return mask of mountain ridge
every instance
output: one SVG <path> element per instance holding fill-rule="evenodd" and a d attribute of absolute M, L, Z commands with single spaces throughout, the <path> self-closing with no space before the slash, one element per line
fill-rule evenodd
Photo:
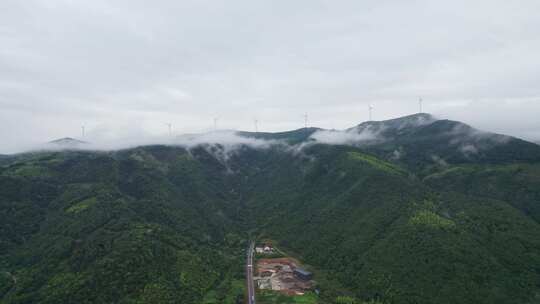
<path fill-rule="evenodd" d="M 134 143 L 116 148 L 112 145 L 101 147 L 98 141 L 91 143 L 68 137 L 57 139 L 49 142 L 38 150 L 74 149 L 89 150 L 106 150 L 110 151 L 133 148 L 138 146 L 162 144 L 169 145 L 191 145 L 185 140 L 202 138 L 210 143 L 219 143 L 219 133 L 232 133 L 244 138 L 261 140 L 282 142 L 289 145 L 300 145 L 310 141 L 316 141 L 313 136 L 321 133 L 331 136 L 341 134 L 350 135 L 349 141 L 342 141 L 342 144 L 365 145 L 384 144 L 394 140 L 397 147 L 403 140 L 398 137 L 409 136 L 416 136 L 415 132 L 419 132 L 422 128 L 435 124 L 426 136 L 440 136 L 446 134 L 448 139 L 453 132 L 454 137 L 467 136 L 470 143 L 474 144 L 475 141 L 482 141 L 484 147 L 491 137 L 491 147 L 498 143 L 503 143 L 507 140 L 512 141 L 519 140 L 522 145 L 528 141 L 511 136 L 481 131 L 461 122 L 444 119 L 439 119 L 429 113 L 419 113 L 401 117 L 379 121 L 367 121 L 343 130 L 331 130 L 315 127 L 303 128 L 280 132 L 258 132 L 226 130 L 215 131 L 207 133 L 184 134 L 163 142 L 154 141 L 150 144 L 138 144 Z M 479 149 L 473 145 L 464 143 L 460 148 L 472 157 Z M 354 138 L 354 133 L 363 134 L 369 133 L 367 138 Z M 428 132 L 429 127 L 423 132 Z M 21 153 L 31 153 L 31 151 Z"/>
<path fill-rule="evenodd" d="M 538 145 L 476 132 L 470 126 L 446 120 L 414 123 L 418 117 L 412 116 L 400 121 L 365 123 L 361 130 L 331 131 L 313 128 L 280 133 L 274 139 L 251 138 L 252 133 L 243 134 L 239 140 L 227 132 L 226 142 L 209 144 L 196 140 L 194 145 L 150 145 L 113 151 L 59 150 L 13 155 L 0 165 L 0 302 L 8 304 L 77 302 L 82 303 L 213 303 L 236 304 L 243 298 L 243 260 L 249 239 L 271 239 L 320 271 L 318 276 L 319 304 L 341 304 L 344 297 L 355 298 L 359 302 L 407 304 L 454 303 L 533 303 L 540 300 L 540 235 L 540 161 L 536 160 Z M 485 144 L 489 147 L 469 156 L 459 149 L 464 143 Z M 391 140 L 371 141 L 366 130 L 382 134 Z M 453 142 L 457 135 L 466 140 Z"/>

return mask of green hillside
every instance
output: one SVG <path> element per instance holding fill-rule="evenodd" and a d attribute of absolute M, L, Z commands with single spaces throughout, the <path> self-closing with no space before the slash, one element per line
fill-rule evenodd
<path fill-rule="evenodd" d="M 438 189 L 430 187 L 412 175 L 403 174 L 403 169 L 382 161 L 373 162 L 373 157 L 343 147 L 317 146 L 307 154 L 316 158 L 307 169 L 299 170 L 295 178 L 288 169 L 287 181 L 289 192 L 283 192 L 283 180 L 273 190 L 269 185 L 253 190 L 250 204 L 256 205 L 261 233 L 276 239 L 299 255 L 308 263 L 328 271 L 330 276 L 345 286 L 359 299 L 376 299 L 391 303 L 525 303 L 538 296 L 540 280 L 540 268 L 532 265 L 540 265 L 540 227 L 532 217 L 513 206 L 514 202 L 462 193 L 452 189 Z M 329 299 L 337 297 L 332 290 L 328 290 Z"/>
<path fill-rule="evenodd" d="M 417 114 L 402 118 L 379 122 L 369 122 L 359 125 L 356 129 L 360 132 L 366 129 L 377 132 L 382 140 L 378 142 L 363 147 L 363 150 L 373 153 L 387 160 L 399 162 L 415 171 L 434 164 L 460 164 L 464 163 L 499 164 L 518 162 L 540 162 L 540 146 L 517 138 L 478 130 L 461 122 L 446 120 L 438 120 L 428 114 Z"/>
<path fill-rule="evenodd" d="M 149 146 L 112 152 L 90 152 L 78 151 L 44 152 L 11 156 L 0 168 L 0 303 L 243 303 L 243 263 L 248 239 L 255 237 L 270 238 L 325 276 L 319 281 L 320 303 L 465 303 L 538 303 L 540 299 L 540 147 L 517 139 L 487 135 L 461 136 L 478 133 L 454 122 L 436 120 L 424 115 L 383 122 L 370 122 L 353 128 L 351 132 L 380 128 L 381 141 L 362 145 L 319 145 L 310 137 L 317 129 L 300 130 L 276 134 L 241 133 L 243 136 L 285 141 L 262 149 L 243 145 L 231 152 L 219 144 L 202 145 L 191 149 L 167 146 Z M 456 137 L 478 147 L 477 153 L 464 152 Z M 397 149 L 401 157 L 391 157 Z"/>
<path fill-rule="evenodd" d="M 302 128 L 297 130 L 282 132 L 275 133 L 261 132 L 238 132 L 239 135 L 251 138 L 261 139 L 268 140 L 282 140 L 290 144 L 295 144 L 300 143 L 307 140 L 311 135 L 321 129 L 315 128 Z"/>
<path fill-rule="evenodd" d="M 224 191 L 219 171 L 212 171 L 217 164 L 208 162 L 205 169 L 199 168 L 197 161 L 184 150 L 150 147 L 117 153 L 83 153 L 71 152 L 37 155 L 32 159 L 2 169 L 0 174 L 1 270 L 10 273 L 16 278 L 16 284 L 4 278 L 1 282 L 1 303 L 199 303 L 206 293 L 214 290 L 218 298 L 230 297 L 233 281 L 242 278 L 243 234 L 238 233 L 227 214 L 224 205 L 236 199 Z"/>

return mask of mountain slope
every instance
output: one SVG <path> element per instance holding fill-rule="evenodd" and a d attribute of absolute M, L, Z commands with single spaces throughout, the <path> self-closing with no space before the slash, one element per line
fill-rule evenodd
<path fill-rule="evenodd" d="M 273 133 L 263 132 L 247 132 L 243 131 L 238 133 L 238 135 L 243 136 L 250 138 L 269 140 L 279 140 L 284 141 L 289 144 L 297 144 L 308 140 L 310 136 L 316 132 L 322 129 L 316 128 L 302 128 L 297 130 L 282 132 Z"/>
<path fill-rule="evenodd" d="M 449 192 L 438 192 L 431 189 L 399 167 L 348 148 L 328 146 L 316 146 L 306 153 L 310 160 L 297 161 L 286 159 L 287 166 L 276 166 L 275 170 L 288 172 L 268 172 L 269 176 L 278 175 L 286 180 L 271 186 L 273 179 L 261 176 L 267 183 L 255 182 L 248 200 L 258 219 L 257 225 L 265 236 L 279 240 L 282 245 L 301 255 L 306 262 L 323 269 L 362 299 L 379 299 L 393 303 L 493 303 L 526 302 L 537 295 L 540 272 L 528 265 L 539 265 L 540 239 L 540 228 L 537 223 L 512 207 L 508 202 L 491 200 Z M 514 244 L 511 251 L 505 248 L 505 244 Z"/>
<path fill-rule="evenodd" d="M 350 130 L 360 133 L 368 131 L 377 135 L 376 141 L 366 143 L 365 149 L 386 159 L 398 161 L 413 169 L 432 164 L 448 163 L 452 164 L 465 163 L 488 163 L 492 164 L 514 162 L 540 162 L 540 147 L 532 143 L 513 137 L 480 131 L 460 122 L 445 120 L 439 120 L 428 114 L 417 114 L 396 119 L 379 122 L 366 122 Z"/>
<path fill-rule="evenodd" d="M 343 131 L 325 130 L 316 128 L 300 129 L 288 132 L 268 133 L 238 132 L 238 136 L 271 140 L 280 140 L 292 145 L 297 145 L 314 143 L 350 145 L 389 161 L 399 163 L 414 171 L 418 171 L 439 165 L 473 163 L 499 164 L 521 162 L 540 162 L 540 146 L 514 137 L 481 131 L 461 122 L 439 119 L 429 114 L 421 113 L 383 121 L 368 121 Z"/>
<path fill-rule="evenodd" d="M 182 149 L 165 149 L 148 147 L 119 153 L 60 153 L 37 155 L 34 159 L 2 169 L 0 177 L 0 219 L 2 223 L 0 251 L 4 269 L 16 278 L 16 285 L 1 288 L 4 303 L 58 303 L 63 302 L 94 303 L 98 302 L 131 303 L 166 302 L 199 303 L 205 293 L 220 286 L 225 297 L 233 279 L 241 277 L 241 255 L 236 251 L 243 247 L 242 239 L 231 227 L 231 221 L 218 206 L 231 199 L 226 193 L 222 193 L 211 183 L 219 183 L 219 175 L 203 179 L 204 172 L 197 169 L 197 161 Z M 207 164 L 209 171 L 213 164 Z"/>
<path fill-rule="evenodd" d="M 533 164 L 519 163 L 521 164 L 499 165 L 494 166 L 486 165 L 467 165 L 453 166 L 427 176 L 424 179 L 425 183 L 429 185 L 433 188 L 442 191 L 450 191 L 462 193 L 474 196 L 500 200 L 508 202 L 516 208 L 540 224 L 540 168 L 539 164 Z"/>
<path fill-rule="evenodd" d="M 252 235 L 272 239 L 326 276 L 320 283 L 320 303 L 337 303 L 337 298 L 344 295 L 387 303 L 532 303 L 540 301 L 540 193 L 539 146 L 512 138 L 479 132 L 461 123 L 435 119 L 427 115 L 414 115 L 389 121 L 365 123 L 344 132 L 376 136 L 347 137 L 362 140 L 339 145 L 318 143 L 316 133 L 325 131 L 313 128 L 275 134 L 243 132 L 239 136 L 271 140 L 267 145 L 204 143 L 188 148 L 167 146 L 149 146 L 112 152 L 69 151 L 32 153 L 14 156 L 0 168 L 0 303 L 235 303 L 242 298 L 242 264 L 247 241 Z M 460 149 L 469 144 L 477 145 L 477 153 L 469 155 Z"/>

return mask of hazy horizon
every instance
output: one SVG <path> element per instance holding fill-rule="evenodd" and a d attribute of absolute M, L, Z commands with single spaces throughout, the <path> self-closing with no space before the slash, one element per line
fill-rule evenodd
<path fill-rule="evenodd" d="M 259 131 L 285 131 L 304 127 L 304 113 L 309 115 L 309 125 L 329 129 L 345 129 L 368 119 L 368 104 L 374 105 L 373 120 L 382 120 L 418 113 L 418 98 L 423 98 L 424 110 L 438 117 L 461 121 L 482 130 L 514 136 L 533 141 L 540 141 L 540 55 L 540 19 L 535 15 L 540 9 L 540 1 L 527 0 L 514 3 L 506 1 L 453 1 L 449 4 L 427 1 L 272 1 L 264 2 L 242 1 L 213 2 L 201 1 L 154 1 L 150 7 L 146 1 L 103 1 L 82 2 L 63 0 L 5 0 L 0 6 L 0 135 L 3 141 L 0 152 L 5 154 L 24 150 L 33 145 L 64 137 L 81 138 L 81 125 L 85 126 L 87 136 L 112 141 L 128 138 L 157 138 L 167 136 L 170 122 L 175 134 L 206 132 L 214 128 L 214 118 L 218 118 L 218 129 L 253 130 L 257 118 Z"/>
<path fill-rule="evenodd" d="M 13 154 L 44 151 L 74 150 L 103 151 L 113 151 L 151 145 L 167 145 L 191 148 L 204 144 L 218 144 L 229 151 L 233 151 L 243 146 L 250 146 L 254 148 L 267 148 L 277 145 L 289 146 L 286 142 L 279 140 L 247 137 L 240 134 L 241 132 L 262 133 L 277 133 L 263 130 L 213 129 L 194 133 L 177 133 L 152 135 L 142 134 L 138 136 L 109 138 L 105 137 L 98 137 L 94 134 L 85 137 L 79 136 L 56 138 L 46 142 L 37 142 L 21 147 L 17 150 L 4 153 L 8 155 Z M 346 128 L 340 129 L 328 129 L 310 125 L 309 128 L 315 128 L 319 129 L 311 135 L 309 144 L 301 143 L 296 149 L 302 149 L 314 143 L 319 143 L 333 145 L 350 145 L 357 146 L 371 143 L 375 138 L 379 142 L 387 140 L 369 128 L 356 129 L 362 124 L 370 121 L 367 120 Z M 447 118 L 435 116 L 429 113 L 422 112 L 404 116 L 390 118 L 390 120 L 424 114 L 424 118 L 418 117 L 414 124 L 422 125 Z M 499 135 L 488 130 L 474 129 L 473 125 L 473 133 L 488 136 Z M 301 130 L 305 127 L 283 131 L 296 131 Z M 425 115 L 432 116 L 426 120 Z M 376 122 L 386 120 L 372 120 Z M 531 142 L 540 143 L 531 140 Z"/>

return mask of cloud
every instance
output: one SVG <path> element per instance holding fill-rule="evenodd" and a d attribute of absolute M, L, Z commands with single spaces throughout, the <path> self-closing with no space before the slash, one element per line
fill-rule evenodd
<path fill-rule="evenodd" d="M 478 152 L 478 148 L 473 144 L 467 144 L 460 147 L 460 151 L 466 155 L 477 154 Z"/>
<path fill-rule="evenodd" d="M 440 166 L 441 166 L 445 167 L 449 165 L 448 164 L 445 160 L 437 155 L 432 155 L 431 158 L 433 162 Z"/>
<path fill-rule="evenodd" d="M 399 160 L 403 157 L 404 152 L 401 148 L 400 150 L 395 150 L 393 151 L 391 157 L 389 158 L 396 161 Z"/>
<path fill-rule="evenodd" d="M 171 144 L 184 147 L 190 150 L 197 147 L 201 147 L 213 155 L 227 167 L 227 162 L 235 153 L 240 152 L 242 148 L 247 147 L 254 149 L 267 149 L 274 146 L 283 145 L 286 143 L 279 141 L 258 139 L 239 135 L 238 132 L 229 130 L 221 130 L 200 134 L 184 135 L 173 139 Z"/>
<path fill-rule="evenodd" d="M 367 144 L 374 141 L 380 139 L 380 135 L 368 128 L 362 130 L 359 132 L 355 128 L 343 131 L 333 130 L 320 130 L 311 135 L 310 139 L 317 143 L 333 145 L 354 145 Z"/>
<path fill-rule="evenodd" d="M 481 150 L 489 149 L 496 145 L 500 145 L 508 143 L 512 138 L 512 137 L 504 135 L 487 132 L 472 128 L 469 125 L 459 124 L 454 127 L 449 133 L 452 137 L 449 144 L 456 145 L 461 145 L 460 150 L 465 153 L 476 153 Z"/>
<path fill-rule="evenodd" d="M 281 144 L 281 142 L 274 140 L 266 140 L 243 136 L 239 135 L 238 132 L 229 130 L 223 130 L 221 131 L 217 131 L 201 134 L 187 135 L 179 136 L 172 141 L 173 144 L 190 148 L 202 145 L 218 145 L 222 146 L 227 150 L 233 150 L 243 146 L 260 149 L 268 148 L 274 145 Z"/>
<path fill-rule="evenodd" d="M 211 129 L 213 117 L 220 117 L 220 128 L 253 130 L 253 118 L 259 119 L 261 130 L 280 131 L 295 129 L 303 125 L 303 114 L 308 111 L 311 125 L 329 129 L 345 129 L 367 119 L 367 104 L 375 104 L 374 119 L 383 120 L 416 112 L 418 96 L 424 97 L 425 111 L 469 123 L 479 128 L 532 139 L 540 139 L 540 88 L 537 84 L 540 74 L 540 21 L 535 14 L 540 8 L 540 2 L 533 0 L 515 2 L 499 0 L 455 1 L 434 4 L 425 0 L 411 2 L 346 0 L 333 3 L 326 1 L 258 1 L 236 0 L 225 2 L 159 0 L 151 5 L 141 0 L 128 1 L 4 0 L 0 6 L 0 89 L 0 153 L 19 151 L 30 145 L 66 136 L 77 137 L 81 125 L 127 125 L 138 122 L 148 135 L 167 134 L 163 123 L 172 122 L 177 133 L 199 132 Z"/>
<path fill-rule="evenodd" d="M 95 132 L 90 136 L 91 140 L 82 141 L 77 139 L 69 138 L 63 138 L 52 142 L 44 143 L 39 145 L 28 147 L 28 151 L 50 150 L 54 151 L 59 150 L 78 150 L 101 151 L 109 151 L 133 148 L 138 146 L 155 145 L 163 145 L 183 147 L 187 149 L 202 147 L 224 159 L 245 147 L 256 149 L 265 149 L 279 145 L 284 145 L 284 142 L 273 140 L 266 140 L 253 138 L 239 135 L 238 132 L 230 130 L 220 130 L 205 133 L 195 134 L 189 134 L 178 136 L 148 136 L 143 134 L 127 136 L 119 139 L 116 136 L 108 138 L 106 134 L 98 134 L 102 136 L 99 138 Z"/>

